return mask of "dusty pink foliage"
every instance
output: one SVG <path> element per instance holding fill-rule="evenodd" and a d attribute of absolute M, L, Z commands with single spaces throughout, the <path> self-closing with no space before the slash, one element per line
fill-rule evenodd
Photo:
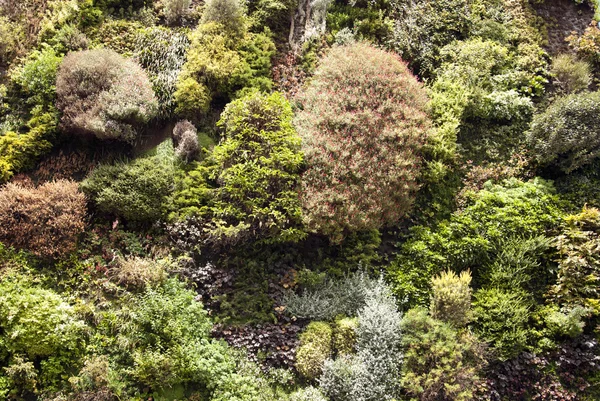
<path fill-rule="evenodd" d="M 303 205 L 306 225 L 310 230 L 328 235 L 334 243 L 341 241 L 347 232 L 378 228 L 398 221 L 410 208 L 417 188 L 417 179 L 420 169 L 420 150 L 425 141 L 430 124 L 426 111 L 428 101 L 425 90 L 399 57 L 364 43 L 358 43 L 347 46 L 333 48 L 324 58 L 307 88 L 298 97 L 300 108 L 295 123 L 302 140 L 308 169 L 302 176 L 301 200 Z"/>

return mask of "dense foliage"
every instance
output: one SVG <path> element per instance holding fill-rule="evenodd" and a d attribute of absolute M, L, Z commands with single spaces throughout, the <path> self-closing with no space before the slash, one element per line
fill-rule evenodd
<path fill-rule="evenodd" d="M 564 0 L 0 0 L 0 401 L 590 401 L 600 399 L 600 168 L 597 109 L 600 77 L 600 8 L 594 1 Z"/>
<path fill-rule="evenodd" d="M 296 118 L 296 125 L 303 142 L 303 150 L 306 156 L 307 170 L 303 173 L 301 195 L 307 228 L 329 236 L 338 243 L 347 232 L 375 229 L 397 222 L 410 208 L 417 186 L 419 171 L 419 151 L 424 142 L 429 124 L 425 111 L 427 99 L 422 88 L 403 62 L 395 56 L 362 43 L 333 48 L 322 61 L 308 87 L 299 97 L 300 110 Z"/>

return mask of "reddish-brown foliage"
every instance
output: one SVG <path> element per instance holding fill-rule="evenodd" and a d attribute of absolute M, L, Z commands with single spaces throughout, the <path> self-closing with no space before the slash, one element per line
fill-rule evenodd
<path fill-rule="evenodd" d="M 347 46 L 333 48 L 322 61 L 308 87 L 298 98 L 301 110 L 297 115 L 296 126 L 301 137 L 308 167 L 303 176 L 301 197 L 305 213 L 306 223 L 310 230 L 326 234 L 334 241 L 340 241 L 346 232 L 373 229 L 395 222 L 409 210 L 416 190 L 420 164 L 419 152 L 425 140 L 430 123 L 426 113 L 427 98 L 424 88 L 410 72 L 404 62 L 394 55 L 364 43 L 358 43 Z"/>
<path fill-rule="evenodd" d="M 25 249 L 42 258 L 54 258 L 62 256 L 75 249 L 77 237 L 84 229 L 84 220 L 86 212 L 86 204 L 84 195 L 78 191 L 77 183 L 65 180 L 60 180 L 52 182 L 47 182 L 37 188 L 9 182 L 0 192 L 0 241 L 4 243 L 21 249 Z"/>

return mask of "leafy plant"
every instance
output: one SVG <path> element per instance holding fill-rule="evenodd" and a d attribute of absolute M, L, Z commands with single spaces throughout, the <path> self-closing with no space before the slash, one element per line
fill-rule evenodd
<path fill-rule="evenodd" d="M 317 379 L 321 374 L 323 363 L 332 355 L 332 330 L 330 325 L 324 322 L 311 322 L 300 336 L 300 345 L 296 354 L 296 368 L 301 375 L 311 380 Z"/>

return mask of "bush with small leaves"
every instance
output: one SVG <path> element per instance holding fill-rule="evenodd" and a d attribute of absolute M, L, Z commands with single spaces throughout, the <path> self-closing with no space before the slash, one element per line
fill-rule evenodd
<path fill-rule="evenodd" d="M 312 231 L 328 235 L 334 241 L 339 242 L 350 232 L 374 229 L 397 222 L 410 208 L 417 186 L 420 161 L 419 154 L 430 125 L 426 112 L 427 97 L 422 86 L 410 72 L 403 61 L 394 55 L 364 43 L 356 43 L 346 46 L 333 47 L 321 62 L 307 88 L 298 98 L 299 108 L 295 121 L 306 158 L 307 168 L 303 175 L 301 193 L 306 225 Z"/>
<path fill-rule="evenodd" d="M 463 271 L 459 276 L 450 270 L 441 274 L 432 279 L 432 299 L 430 308 L 432 317 L 439 320 L 447 322 L 458 328 L 464 327 L 471 319 L 471 290 L 470 286 L 471 280 L 471 276 L 470 271 Z"/>
<path fill-rule="evenodd" d="M 551 67 L 550 72 L 553 78 L 553 84 L 561 93 L 566 94 L 576 93 L 587 90 L 592 80 L 590 65 L 585 61 L 579 60 L 571 54 L 561 54 L 554 58 Z"/>
<path fill-rule="evenodd" d="M 302 229 L 300 204 L 298 198 L 299 174 L 303 159 L 300 149 L 300 140 L 291 123 L 293 114 L 290 104 L 280 93 L 266 94 L 253 92 L 245 97 L 231 102 L 223 112 L 218 125 L 224 127 L 224 135 L 219 145 L 215 146 L 210 156 L 181 180 L 174 196 L 178 219 L 201 218 L 206 240 L 215 245 L 228 245 L 246 241 L 254 236 L 268 242 L 294 242 L 306 236 Z"/>
<path fill-rule="evenodd" d="M 57 80 L 57 105 L 62 114 L 62 127 L 71 132 L 92 135 L 100 139 L 114 139 L 130 142 L 134 142 L 142 126 L 155 116 L 158 104 L 147 75 L 138 64 L 119 55 L 111 50 L 98 49 L 70 53 L 64 59 L 59 69 Z"/>
<path fill-rule="evenodd" d="M 358 325 L 358 318 L 340 318 L 335 321 L 334 326 L 334 335 L 333 340 L 334 344 L 334 348 L 338 355 L 351 354 L 356 350 L 356 344 L 357 340 L 356 336 L 356 332 Z"/>
<path fill-rule="evenodd" d="M 164 261 L 157 261 L 150 259 L 135 257 L 131 257 L 124 259 L 119 259 L 116 265 L 110 270 L 109 275 L 116 283 L 132 289 L 143 289 L 147 286 L 151 286 L 159 284 L 165 281 L 167 277 L 168 264 Z"/>
<path fill-rule="evenodd" d="M 528 330 L 531 317 L 531 307 L 523 293 L 492 288 L 478 290 L 474 296 L 474 328 L 478 337 L 487 342 L 496 350 L 500 360 L 505 360 L 516 356 L 527 348 L 530 343 L 532 333 Z"/>
<path fill-rule="evenodd" d="M 475 394 L 478 386 L 482 384 L 481 374 L 486 364 L 485 355 L 485 347 L 477 338 L 467 331 L 461 332 L 451 325 L 433 318 L 429 316 L 424 308 L 416 308 L 407 312 L 402 322 L 404 354 L 404 361 L 401 382 L 404 390 L 411 400 L 430 401 L 465 401 L 477 399 Z"/>
<path fill-rule="evenodd" d="M 75 182 L 64 180 L 45 183 L 36 188 L 24 186 L 19 184 L 9 183 L 0 190 L 0 241 L 20 249 L 25 249 L 42 258 L 58 258 L 66 255 L 75 249 L 78 236 L 83 232 L 85 226 L 86 208 L 85 196 L 80 192 Z"/>
<path fill-rule="evenodd" d="M 207 0 L 204 7 L 201 20 L 201 24 L 215 23 L 222 26 L 225 31 L 229 34 L 238 37 L 243 35 L 246 29 L 245 12 L 242 3 L 238 0 Z"/>
<path fill-rule="evenodd" d="M 119 162 L 115 164 L 106 164 L 96 167 L 81 184 L 81 188 L 98 210 L 125 218 L 129 221 L 152 223 L 166 216 L 168 197 L 173 189 L 175 172 L 171 157 L 162 155 L 151 156 L 139 158 L 128 162 Z"/>
<path fill-rule="evenodd" d="M 563 171 L 569 173 L 595 160 L 600 154 L 600 92 L 573 94 L 558 99 L 554 102 L 542 113 L 535 116 L 528 134 L 528 140 L 538 161 L 543 165 L 557 167 Z"/>
<path fill-rule="evenodd" d="M 311 322 L 300 336 L 300 345 L 296 354 L 296 368 L 302 376 L 310 380 L 317 379 L 321 374 L 324 362 L 332 356 L 332 330 L 330 324 L 323 322 Z"/>
<path fill-rule="evenodd" d="M 302 388 L 292 393 L 289 397 L 289 401 L 327 401 L 327 400 L 319 389 L 314 387 L 310 386 L 308 387 Z"/>

